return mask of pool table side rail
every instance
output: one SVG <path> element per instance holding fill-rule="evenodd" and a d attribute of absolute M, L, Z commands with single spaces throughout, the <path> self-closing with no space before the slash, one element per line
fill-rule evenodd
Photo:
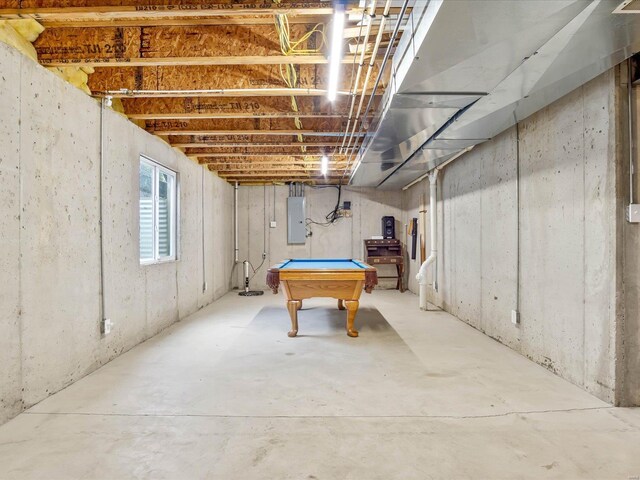
<path fill-rule="evenodd" d="M 320 259 L 314 259 L 310 260 L 304 259 L 288 259 L 270 268 L 278 268 L 282 270 L 286 269 L 290 266 L 292 270 L 353 270 L 371 268 L 371 266 L 359 260 L 347 258 L 324 258 Z M 346 268 L 342 268 L 334 265 L 329 267 L 320 266 L 324 264 L 328 265 L 337 263 L 348 263 L 356 266 L 357 268 L 350 267 Z M 315 265 L 307 268 L 293 265 L 299 264 L 307 263 Z"/>
<path fill-rule="evenodd" d="M 333 279 L 334 275 L 340 275 L 340 279 L 347 280 L 361 280 L 364 272 L 364 289 L 366 293 L 371 293 L 378 283 L 377 270 L 364 262 L 356 262 L 365 270 L 341 269 L 299 269 L 280 271 L 282 265 L 284 265 L 288 262 L 284 262 L 268 269 L 267 274 L 267 284 L 274 294 L 278 294 L 280 280 L 312 280 L 329 281 Z"/>

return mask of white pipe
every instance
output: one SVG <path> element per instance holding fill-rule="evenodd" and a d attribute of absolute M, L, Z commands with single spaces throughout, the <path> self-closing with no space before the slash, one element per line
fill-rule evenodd
<path fill-rule="evenodd" d="M 427 284 L 428 286 L 427 273 L 428 267 L 434 264 L 434 268 L 432 269 L 433 283 L 435 287 L 435 265 L 437 258 L 437 233 L 436 229 L 437 225 L 436 205 L 437 195 L 437 179 L 438 169 L 429 174 L 430 206 L 430 227 L 431 249 L 430 254 L 423 264 L 422 264 L 416 277 L 419 283 L 419 297 L 420 309 L 427 310 Z"/>
<path fill-rule="evenodd" d="M 392 2 L 387 0 L 379 26 L 379 30 L 371 53 L 371 57 L 365 77 L 357 112 L 355 115 L 351 133 L 347 144 L 345 148 L 346 134 L 341 147 L 342 152 L 344 148 L 349 149 L 350 146 L 355 137 L 355 132 L 357 124 L 357 120 L 360 116 L 364 102 L 367 87 L 376 61 L 377 53 L 384 35 L 385 25 Z M 375 92 L 375 89 L 371 95 L 373 96 Z M 393 38 L 390 42 L 393 43 Z M 361 119 L 362 122 L 365 119 Z"/>
<path fill-rule="evenodd" d="M 99 223 L 100 245 L 100 300 L 101 320 L 103 324 L 106 319 L 105 282 L 104 262 L 105 258 L 104 253 L 104 230 L 103 185 L 105 158 L 105 108 L 111 105 L 111 99 L 108 97 L 101 100 L 100 107 L 100 141 L 99 145 L 100 153 L 99 176 L 99 183 L 98 187 L 99 195 Z"/>
<path fill-rule="evenodd" d="M 630 57 L 627 62 L 627 72 L 628 76 L 627 81 L 628 121 L 629 151 L 629 177 L 630 187 L 629 191 L 630 201 L 629 200 L 630 205 L 634 204 L 634 151 L 634 134 L 633 111 L 633 89 L 632 66 L 632 60 Z"/>
<path fill-rule="evenodd" d="M 234 263 L 237 264 L 239 260 L 239 256 L 238 225 L 238 181 L 236 181 L 234 188 L 234 226 L 235 230 L 234 241 Z"/>
<path fill-rule="evenodd" d="M 207 272 L 206 270 L 205 247 L 205 181 L 204 172 L 207 167 L 203 164 L 201 171 L 201 239 L 202 261 L 202 293 L 206 292 L 207 288 L 206 276 Z"/>
<path fill-rule="evenodd" d="M 353 118 L 353 113 L 355 105 L 356 96 L 361 75 L 365 61 L 365 56 L 367 49 L 377 2 L 377 0 L 371 2 L 367 27 L 362 46 L 362 48 L 355 80 L 352 86 L 351 97 L 352 95 L 347 124 L 344 131 L 344 135 L 340 151 L 340 153 L 343 153 L 346 140 L 350 125 Z M 366 15 L 363 13 L 363 22 Z"/>
<path fill-rule="evenodd" d="M 461 156 L 474 148 L 474 146 L 469 146 L 462 150 L 452 157 L 441 164 L 434 168 L 439 171 L 443 169 L 449 164 Z M 415 180 L 406 185 L 402 189 L 403 191 L 408 189 L 414 185 L 420 182 L 426 178 L 430 175 L 432 171 L 429 171 Z"/>
<path fill-rule="evenodd" d="M 367 107 L 364 113 L 360 119 L 360 133 L 364 129 L 368 114 L 374 99 L 376 91 L 380 81 L 393 46 L 410 0 L 405 0 L 398 15 L 396 24 L 383 60 L 379 68 L 378 76 L 371 93 Z M 351 149 L 350 155 L 347 161 L 347 167 L 343 172 L 343 177 L 351 168 L 353 158 L 358 155 L 359 150 L 364 144 L 364 136 L 360 146 L 357 139 L 352 148 L 351 143 L 354 138 L 357 120 L 360 115 L 361 106 L 360 104 L 352 129 L 351 135 L 348 144 L 344 148 L 344 138 L 340 152 Z M 372 52 L 370 67 L 371 68 L 377 54 L 377 49 L 379 45 L 380 32 L 383 32 L 385 28 L 385 22 L 389 15 L 389 11 L 386 6 L 379 26 L 380 31 Z M 371 69 L 368 69 L 362 91 L 361 104 L 365 94 Z M 359 166 L 360 157 L 355 167 L 352 171 L 352 176 Z"/>

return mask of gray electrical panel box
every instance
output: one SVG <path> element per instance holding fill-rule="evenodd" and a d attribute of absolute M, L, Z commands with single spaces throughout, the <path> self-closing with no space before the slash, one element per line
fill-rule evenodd
<path fill-rule="evenodd" d="M 288 244 L 305 244 L 306 240 L 305 209 L 305 197 L 287 197 L 287 222 Z"/>

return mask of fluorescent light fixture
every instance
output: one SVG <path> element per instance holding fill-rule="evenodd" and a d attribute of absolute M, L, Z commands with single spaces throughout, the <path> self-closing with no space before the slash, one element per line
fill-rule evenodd
<path fill-rule="evenodd" d="M 342 47 L 344 39 L 345 12 L 341 5 L 337 5 L 334 14 L 332 35 L 331 40 L 331 51 L 329 59 L 329 76 L 327 96 L 330 101 L 334 101 L 336 99 L 342 54 Z"/>
<path fill-rule="evenodd" d="M 329 160 L 327 156 L 325 155 L 323 155 L 321 159 L 321 173 L 326 176 L 328 172 L 328 162 Z"/>

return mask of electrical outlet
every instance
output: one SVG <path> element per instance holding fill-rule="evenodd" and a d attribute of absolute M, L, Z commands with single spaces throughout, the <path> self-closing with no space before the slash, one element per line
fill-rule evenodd
<path fill-rule="evenodd" d="M 267 253 L 265 252 L 262 253 L 262 258 L 263 260 L 266 259 L 267 255 Z"/>
<path fill-rule="evenodd" d="M 511 313 L 511 318 L 512 324 L 518 326 L 520 323 L 520 313 L 516 310 L 512 310 Z"/>
<path fill-rule="evenodd" d="M 629 206 L 628 204 L 627 215 L 627 221 L 630 223 L 640 223 L 640 204 L 630 204 Z"/>
<path fill-rule="evenodd" d="M 207 282 L 204 282 L 203 285 L 203 292 L 206 292 L 208 290 L 208 286 Z"/>
<path fill-rule="evenodd" d="M 107 335 L 111 333 L 111 330 L 113 326 L 113 322 L 109 319 L 103 319 L 101 322 L 100 326 L 101 328 L 101 332 L 103 335 Z"/>
<path fill-rule="evenodd" d="M 276 221 L 271 221 L 270 224 L 270 228 L 276 228 L 277 224 Z"/>

